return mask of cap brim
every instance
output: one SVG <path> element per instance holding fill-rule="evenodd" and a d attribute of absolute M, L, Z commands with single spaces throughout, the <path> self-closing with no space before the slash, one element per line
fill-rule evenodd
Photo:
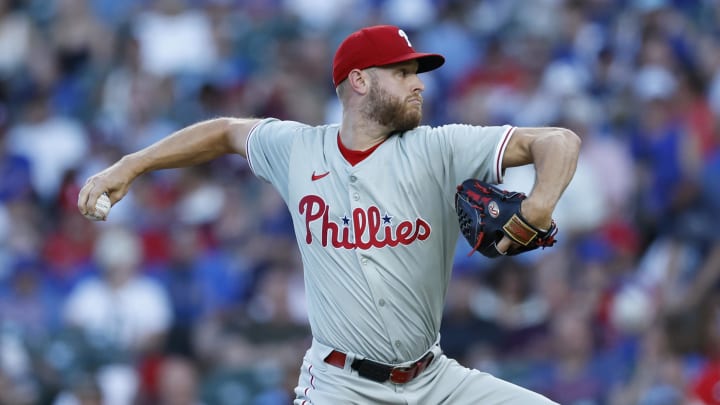
<path fill-rule="evenodd" d="M 416 52 L 403 55 L 400 57 L 389 60 L 377 65 L 378 66 L 384 66 L 416 59 L 418 62 L 418 69 L 417 74 L 434 70 L 442 66 L 445 62 L 445 58 L 441 54 L 421 53 Z"/>
<path fill-rule="evenodd" d="M 419 64 L 418 73 L 428 72 L 436 69 L 440 67 L 445 63 L 445 59 L 442 55 L 436 54 L 420 54 L 424 55 L 417 58 Z"/>

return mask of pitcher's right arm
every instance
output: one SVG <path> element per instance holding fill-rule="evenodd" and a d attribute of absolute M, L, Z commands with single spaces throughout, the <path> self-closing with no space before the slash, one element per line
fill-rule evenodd
<path fill-rule="evenodd" d="M 246 158 L 246 141 L 250 132 L 261 119 L 247 118 L 231 118 L 223 117 L 200 122 L 186 127 L 143 149 L 125 156 L 108 168 L 88 178 L 78 195 L 78 209 L 84 215 L 95 212 L 95 203 L 101 194 L 107 193 L 113 205 L 126 195 L 132 182 L 142 174 L 161 169 L 188 167 L 207 162 L 227 154 L 239 154 Z"/>

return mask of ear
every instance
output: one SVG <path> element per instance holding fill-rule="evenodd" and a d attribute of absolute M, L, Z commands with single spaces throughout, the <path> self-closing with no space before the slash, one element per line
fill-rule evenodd
<path fill-rule="evenodd" d="M 349 74 L 347 79 L 349 85 L 353 90 L 355 92 L 362 95 L 366 94 L 369 90 L 370 86 L 370 80 L 369 76 L 365 71 L 358 69 L 353 69 Z"/>

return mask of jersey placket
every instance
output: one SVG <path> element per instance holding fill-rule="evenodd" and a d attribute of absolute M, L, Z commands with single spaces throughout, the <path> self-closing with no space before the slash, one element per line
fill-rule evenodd
<path fill-rule="evenodd" d="M 394 318 L 390 309 L 392 297 L 390 297 L 379 275 L 380 269 L 375 263 L 376 259 L 373 256 L 374 248 L 368 249 L 355 249 L 356 256 L 363 269 L 375 307 L 375 311 L 382 321 L 386 332 L 386 337 L 390 343 L 393 356 L 392 362 L 396 362 L 399 357 L 399 351 L 402 347 L 402 342 L 398 338 L 399 334 L 395 333 L 392 326 L 398 324 Z M 367 195 L 357 173 L 350 172 L 348 186 L 350 201 L 351 211 L 358 209 L 367 211 L 369 205 L 369 201 L 364 201 L 363 196 Z M 356 244 L 360 238 L 367 238 L 372 237 L 368 234 L 354 236 Z M 391 248 L 386 246 L 384 249 Z"/>

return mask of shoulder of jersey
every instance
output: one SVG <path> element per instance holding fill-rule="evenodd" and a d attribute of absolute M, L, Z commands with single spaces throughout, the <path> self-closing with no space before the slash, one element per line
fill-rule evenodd
<path fill-rule="evenodd" d="M 304 124 L 299 128 L 299 132 L 303 134 L 312 134 L 316 135 L 320 134 L 324 135 L 329 133 L 331 134 L 335 134 L 339 131 L 340 125 L 338 124 L 327 124 L 314 126 L 312 125 Z"/>
<path fill-rule="evenodd" d="M 439 133 L 438 129 L 442 127 L 434 127 L 423 125 L 424 126 L 419 126 L 411 130 L 407 131 L 397 138 L 402 141 L 417 141 L 422 139 L 427 136 L 433 136 Z"/>

